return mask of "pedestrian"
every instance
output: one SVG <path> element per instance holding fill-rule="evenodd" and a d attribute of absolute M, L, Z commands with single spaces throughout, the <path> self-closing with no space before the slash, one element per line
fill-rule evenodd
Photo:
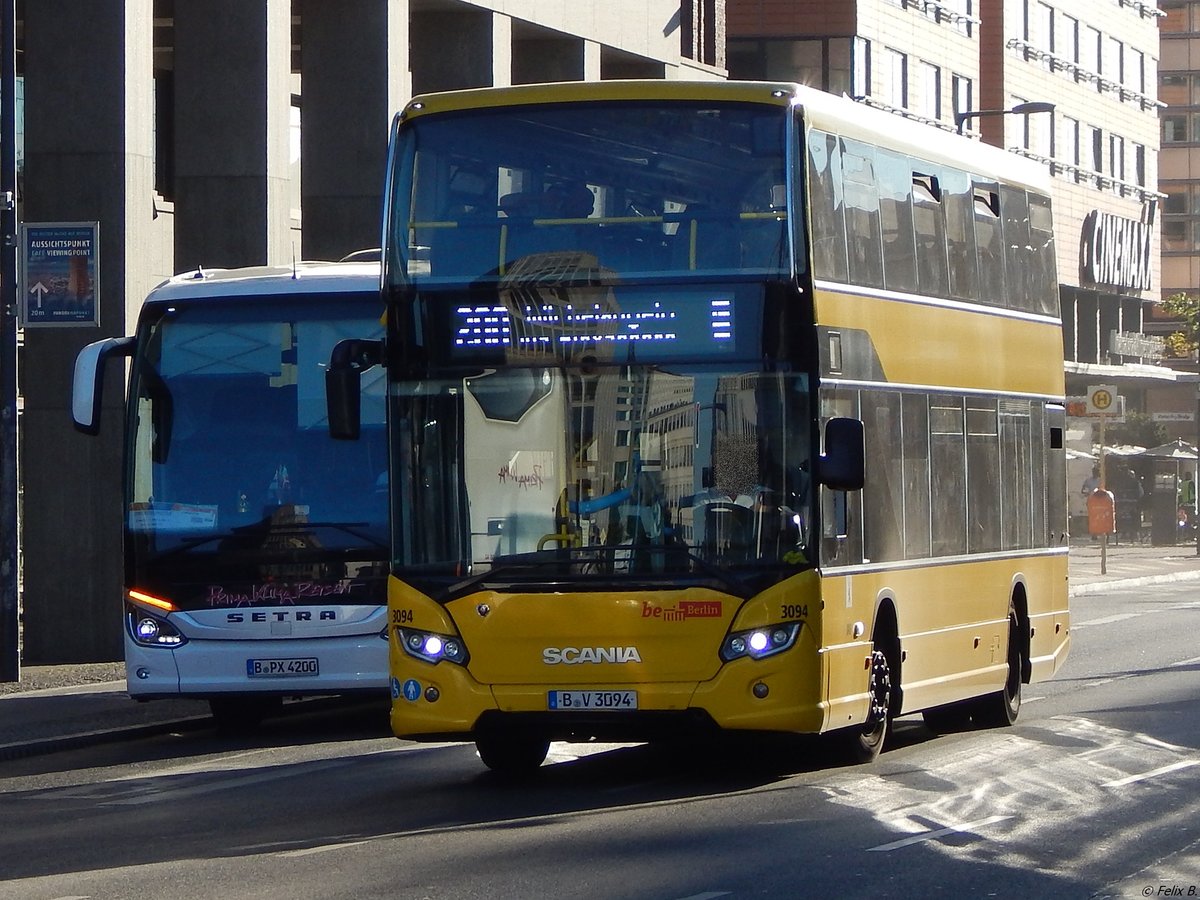
<path fill-rule="evenodd" d="M 1196 485 L 1190 472 L 1185 471 L 1182 475 L 1178 492 L 1178 506 L 1187 511 L 1189 518 L 1194 517 L 1196 510 L 1196 502 L 1197 496 L 1196 489 Z"/>
<path fill-rule="evenodd" d="M 1098 464 L 1093 466 L 1091 475 L 1084 479 L 1081 488 L 1081 494 L 1085 501 L 1094 491 L 1099 489 L 1100 485 L 1100 468 Z"/>

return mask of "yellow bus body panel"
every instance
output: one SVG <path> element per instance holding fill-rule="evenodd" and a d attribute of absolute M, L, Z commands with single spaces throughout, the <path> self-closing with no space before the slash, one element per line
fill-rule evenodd
<path fill-rule="evenodd" d="M 1061 397 L 1064 391 L 1063 366 L 1031 365 L 1029 360 L 1060 360 L 1062 355 L 1061 329 L 1041 321 L 981 313 L 978 307 L 970 310 L 872 295 L 819 290 L 816 294 L 817 322 L 832 329 L 856 329 L 869 333 L 888 383 L 938 385 L 952 388 Z M 1021 354 L 997 353 L 997 346 L 1021 347 Z"/>

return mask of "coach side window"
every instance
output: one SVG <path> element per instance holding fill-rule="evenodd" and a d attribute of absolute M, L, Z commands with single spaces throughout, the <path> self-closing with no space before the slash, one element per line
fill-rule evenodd
<path fill-rule="evenodd" d="M 843 185 L 845 204 L 846 233 L 848 249 L 848 278 L 852 284 L 876 287 L 883 287 L 883 261 L 881 241 L 880 200 L 875 170 L 874 149 L 857 141 L 845 140 L 843 144 Z"/>
<path fill-rule="evenodd" d="M 882 226 L 885 284 L 890 291 L 916 291 L 918 287 L 911 197 L 912 189 L 912 170 L 908 158 L 880 149 L 876 155 Z"/>
<path fill-rule="evenodd" d="M 844 216 L 841 153 L 836 136 L 814 131 L 808 137 L 807 169 L 808 199 L 810 210 L 812 254 L 815 276 L 844 282 L 847 277 L 847 254 Z"/>

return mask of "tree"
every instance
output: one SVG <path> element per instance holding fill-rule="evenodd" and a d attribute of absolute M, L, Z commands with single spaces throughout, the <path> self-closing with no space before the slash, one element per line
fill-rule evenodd
<path fill-rule="evenodd" d="M 1166 343 L 1171 355 L 1178 358 L 1190 356 L 1200 345 L 1200 297 L 1194 296 L 1182 292 L 1173 295 L 1160 302 L 1160 307 L 1164 312 L 1180 321 L 1181 329 L 1166 337 Z"/>
<path fill-rule="evenodd" d="M 1161 423 L 1153 421 L 1150 415 L 1144 413 L 1126 412 L 1125 423 L 1117 423 L 1106 426 L 1105 440 L 1108 445 L 1115 446 L 1126 444 L 1149 448 L 1166 443 L 1168 439 L 1166 427 Z"/>

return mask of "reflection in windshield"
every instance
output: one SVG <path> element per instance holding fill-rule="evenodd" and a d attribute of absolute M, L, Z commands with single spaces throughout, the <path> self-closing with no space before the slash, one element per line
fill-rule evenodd
<path fill-rule="evenodd" d="M 498 575 L 534 571 L 540 575 L 653 576 L 684 572 L 700 575 L 710 566 L 757 569 L 805 565 L 810 523 L 808 387 L 807 376 L 753 371 L 733 373 L 700 366 L 557 366 L 489 370 L 467 379 L 393 386 L 396 421 L 411 421 L 418 405 L 426 411 L 423 428 L 401 428 L 397 468 L 412 485 L 397 484 L 399 564 L 405 567 L 477 577 L 494 566 Z"/>
<path fill-rule="evenodd" d="M 218 582 L 235 593 L 234 584 L 304 585 L 346 578 L 350 562 L 385 560 L 388 535 L 386 461 L 382 372 L 364 378 L 362 441 L 340 442 L 330 439 L 325 418 L 324 367 L 333 345 L 344 336 L 379 335 L 377 295 L 317 298 L 310 294 L 289 305 L 244 302 L 219 309 L 183 306 L 165 315 L 142 339 L 135 381 L 136 401 L 131 485 L 126 522 L 141 583 L 181 584 L 190 580 Z M 328 304 L 336 302 L 338 319 L 331 317 Z"/>

